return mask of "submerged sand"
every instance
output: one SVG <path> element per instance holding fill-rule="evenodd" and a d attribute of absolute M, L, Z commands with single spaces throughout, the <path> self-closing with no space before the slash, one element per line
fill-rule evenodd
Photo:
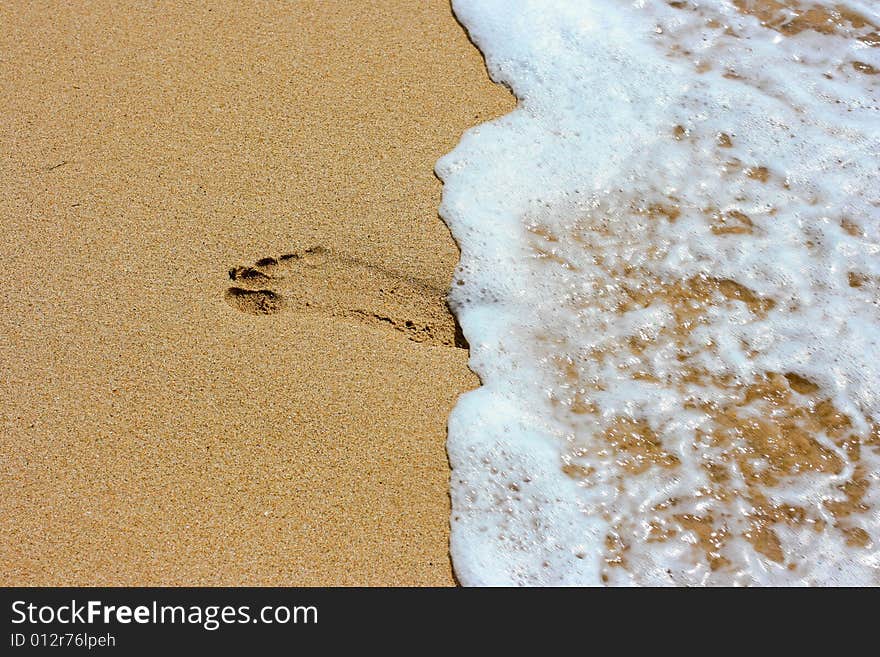
<path fill-rule="evenodd" d="M 3 585 L 352 584 L 449 584 L 446 416 L 459 393 L 476 385 L 443 300 L 458 252 L 436 212 L 441 191 L 432 165 L 469 127 L 511 110 L 514 100 L 488 80 L 478 54 L 443 1 L 264 3 L 240 8 L 222 2 L 94 3 L 12 3 L 0 8 L 0 145 L 0 252 L 6 277 L 0 300 L 0 566 Z"/>

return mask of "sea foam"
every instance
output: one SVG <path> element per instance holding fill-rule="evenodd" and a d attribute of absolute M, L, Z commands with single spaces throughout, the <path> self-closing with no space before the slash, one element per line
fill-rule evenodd
<path fill-rule="evenodd" d="M 457 148 L 436 164 L 444 185 L 441 213 L 463 251 L 450 298 L 471 347 L 471 364 L 483 386 L 461 398 L 448 421 L 453 513 L 451 547 L 456 574 L 465 585 L 720 584 L 879 584 L 880 576 L 880 227 L 879 13 L 875 2 L 795 3 L 789 0 L 454 0 L 454 11 L 486 58 L 491 78 L 510 87 L 520 101 L 515 112 L 466 132 Z"/>

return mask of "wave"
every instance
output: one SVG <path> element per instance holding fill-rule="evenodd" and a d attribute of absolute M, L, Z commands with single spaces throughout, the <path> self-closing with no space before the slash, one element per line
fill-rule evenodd
<path fill-rule="evenodd" d="M 492 79 L 511 88 L 520 102 L 515 112 L 470 130 L 435 167 L 444 184 L 441 212 L 463 252 L 450 295 L 483 387 L 461 397 L 449 420 L 448 450 L 452 467 L 452 557 L 457 576 L 465 585 L 878 584 L 880 580 L 880 221 L 878 85 L 880 15 L 875 5 L 859 2 L 592 0 L 454 0 L 454 11 L 484 55 Z"/>

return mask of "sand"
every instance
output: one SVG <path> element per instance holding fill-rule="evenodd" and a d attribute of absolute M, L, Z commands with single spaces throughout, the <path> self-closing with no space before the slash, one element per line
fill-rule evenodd
<path fill-rule="evenodd" d="M 445 1 L 259 3 L 243 8 L 222 2 L 6 3 L 0 10 L 0 190 L 0 247 L 4 276 L 0 307 L 0 583 L 6 585 L 452 585 L 448 549 L 448 465 L 444 448 L 446 416 L 460 393 L 476 385 L 443 300 L 458 253 L 437 212 L 440 190 L 432 165 L 469 127 L 511 110 L 513 98 L 488 80 L 478 51 L 469 43 Z"/>

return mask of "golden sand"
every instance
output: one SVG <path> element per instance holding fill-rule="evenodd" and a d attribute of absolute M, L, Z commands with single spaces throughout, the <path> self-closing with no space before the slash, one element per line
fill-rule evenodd
<path fill-rule="evenodd" d="M 0 581 L 3 585 L 351 584 L 452 584 L 448 555 L 448 467 L 444 447 L 446 417 L 458 394 L 475 385 L 442 300 L 458 253 L 436 212 L 441 188 L 431 169 L 466 128 L 511 110 L 514 100 L 486 78 L 482 61 L 443 1 L 337 1 L 235 5 L 222 2 L 7 3 L 0 8 L 0 144 L 2 148 L 0 247 L 5 280 L 0 299 Z"/>

